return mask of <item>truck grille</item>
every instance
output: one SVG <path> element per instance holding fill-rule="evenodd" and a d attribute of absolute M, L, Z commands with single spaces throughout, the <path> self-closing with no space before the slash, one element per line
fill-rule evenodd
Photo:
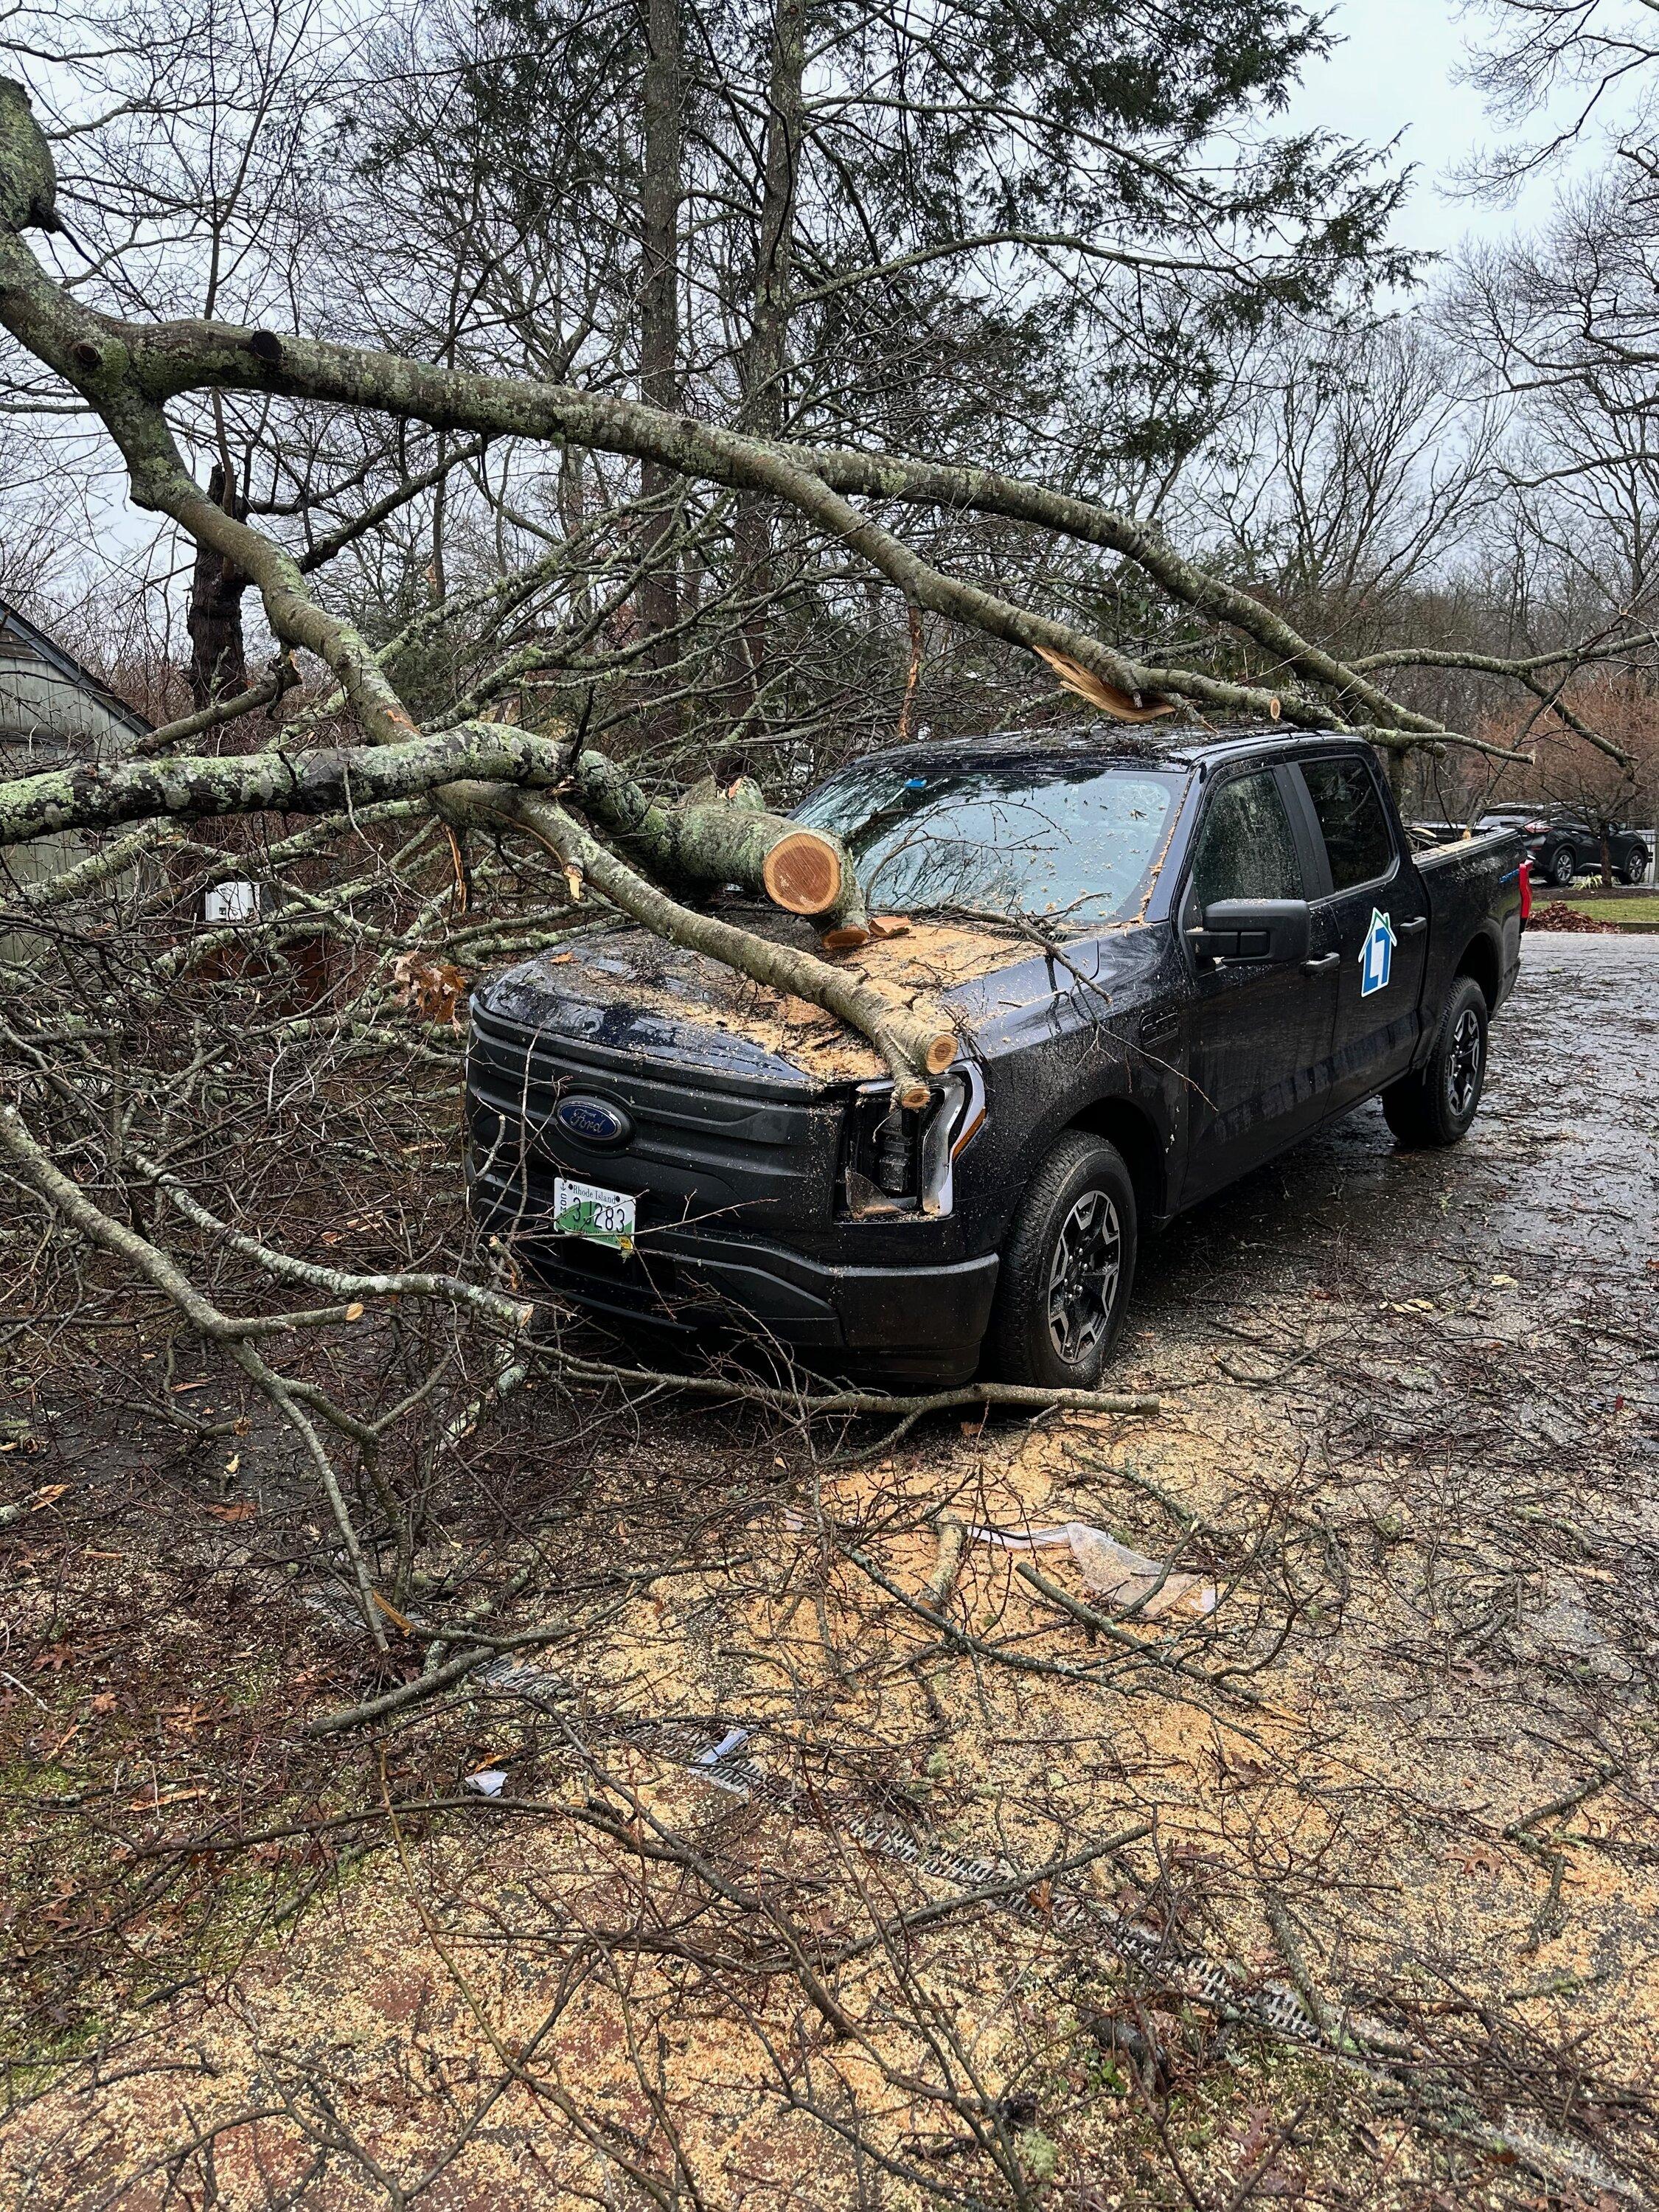
<path fill-rule="evenodd" d="M 467 1116 L 474 1173 L 492 1187 L 498 1203 L 515 1194 L 530 1212 L 551 1195 L 553 1177 L 559 1173 L 635 1195 L 641 1238 L 651 1229 L 708 1227 L 806 1240 L 830 1232 L 843 1103 L 807 1084 L 666 1066 L 664 1060 L 524 1026 L 475 1003 L 468 1059 Z M 618 1143 L 589 1143 L 554 1121 L 555 1109 L 572 1095 L 596 1099 L 627 1116 L 628 1134 Z"/>

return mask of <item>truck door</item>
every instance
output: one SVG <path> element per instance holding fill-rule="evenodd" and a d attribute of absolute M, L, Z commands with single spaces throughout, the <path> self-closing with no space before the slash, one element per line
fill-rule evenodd
<path fill-rule="evenodd" d="M 1326 918 L 1328 945 L 1339 953 L 1328 1104 L 1333 1109 L 1378 1090 L 1409 1067 L 1422 1026 L 1421 1003 L 1429 928 L 1428 902 L 1423 878 L 1399 845 L 1391 811 L 1382 797 L 1374 764 L 1363 755 L 1337 755 L 1300 762 L 1296 769 L 1323 848 L 1330 884 L 1314 905 Z"/>
<path fill-rule="evenodd" d="M 1216 965 L 1194 960 L 1188 935 L 1210 904 L 1232 899 L 1302 899 L 1309 894 L 1304 865 L 1287 808 L 1284 770 L 1268 766 L 1217 780 L 1194 834 L 1192 861 L 1176 911 L 1193 981 L 1188 1031 L 1188 1151 L 1182 1190 L 1186 1200 L 1218 1188 L 1284 1147 L 1321 1117 L 1320 1068 L 1328 1052 L 1336 988 L 1336 965 L 1321 921 L 1313 920 L 1308 960 L 1269 966 L 1230 962 Z"/>

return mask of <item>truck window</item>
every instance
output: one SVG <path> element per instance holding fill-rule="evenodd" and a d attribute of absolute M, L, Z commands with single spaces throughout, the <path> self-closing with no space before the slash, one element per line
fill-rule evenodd
<path fill-rule="evenodd" d="M 1351 757 L 1302 763 L 1302 773 L 1323 835 L 1334 891 L 1339 893 L 1386 875 L 1394 860 L 1394 848 L 1389 823 L 1370 769 L 1363 760 Z"/>
<path fill-rule="evenodd" d="M 907 913 L 955 908 L 1002 915 L 1041 917 L 1055 928 L 1086 928 L 1132 914 L 1142 900 L 1166 846 L 1169 822 L 1188 779 L 1183 774 L 1062 755 L 1047 759 L 1028 745 L 1016 752 L 876 753 L 843 770 L 807 797 L 795 811 L 796 820 L 836 832 L 847 844 L 871 904 Z"/>
<path fill-rule="evenodd" d="M 1222 900 L 1297 898 L 1304 895 L 1301 872 L 1291 827 L 1273 772 L 1269 769 L 1239 776 L 1224 783 L 1212 799 L 1200 831 L 1191 883 L 1200 908 Z"/>

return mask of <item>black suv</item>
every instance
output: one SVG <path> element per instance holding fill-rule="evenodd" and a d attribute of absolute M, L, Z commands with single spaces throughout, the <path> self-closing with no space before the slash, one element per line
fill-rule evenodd
<path fill-rule="evenodd" d="M 1536 878 L 1560 888 L 1569 887 L 1577 877 L 1601 872 L 1604 831 L 1577 817 L 1528 817 L 1517 809 L 1497 811 L 1481 819 L 1480 829 L 1517 829 L 1526 840 L 1532 870 Z M 1626 884 L 1636 886 L 1646 879 L 1651 856 L 1642 834 L 1626 827 L 1610 827 L 1605 831 L 1609 864 L 1613 876 Z"/>

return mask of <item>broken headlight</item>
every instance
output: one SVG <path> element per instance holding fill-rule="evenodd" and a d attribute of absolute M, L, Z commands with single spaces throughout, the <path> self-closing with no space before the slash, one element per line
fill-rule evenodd
<path fill-rule="evenodd" d="M 945 1073 L 925 1106 L 913 1110 L 899 1105 L 890 1081 L 861 1084 L 853 1096 L 844 1125 L 839 1196 L 842 1217 L 861 1219 L 943 1216 L 952 1210 L 955 1158 L 985 1121 L 985 1087 L 981 1070 L 970 1062 Z"/>

